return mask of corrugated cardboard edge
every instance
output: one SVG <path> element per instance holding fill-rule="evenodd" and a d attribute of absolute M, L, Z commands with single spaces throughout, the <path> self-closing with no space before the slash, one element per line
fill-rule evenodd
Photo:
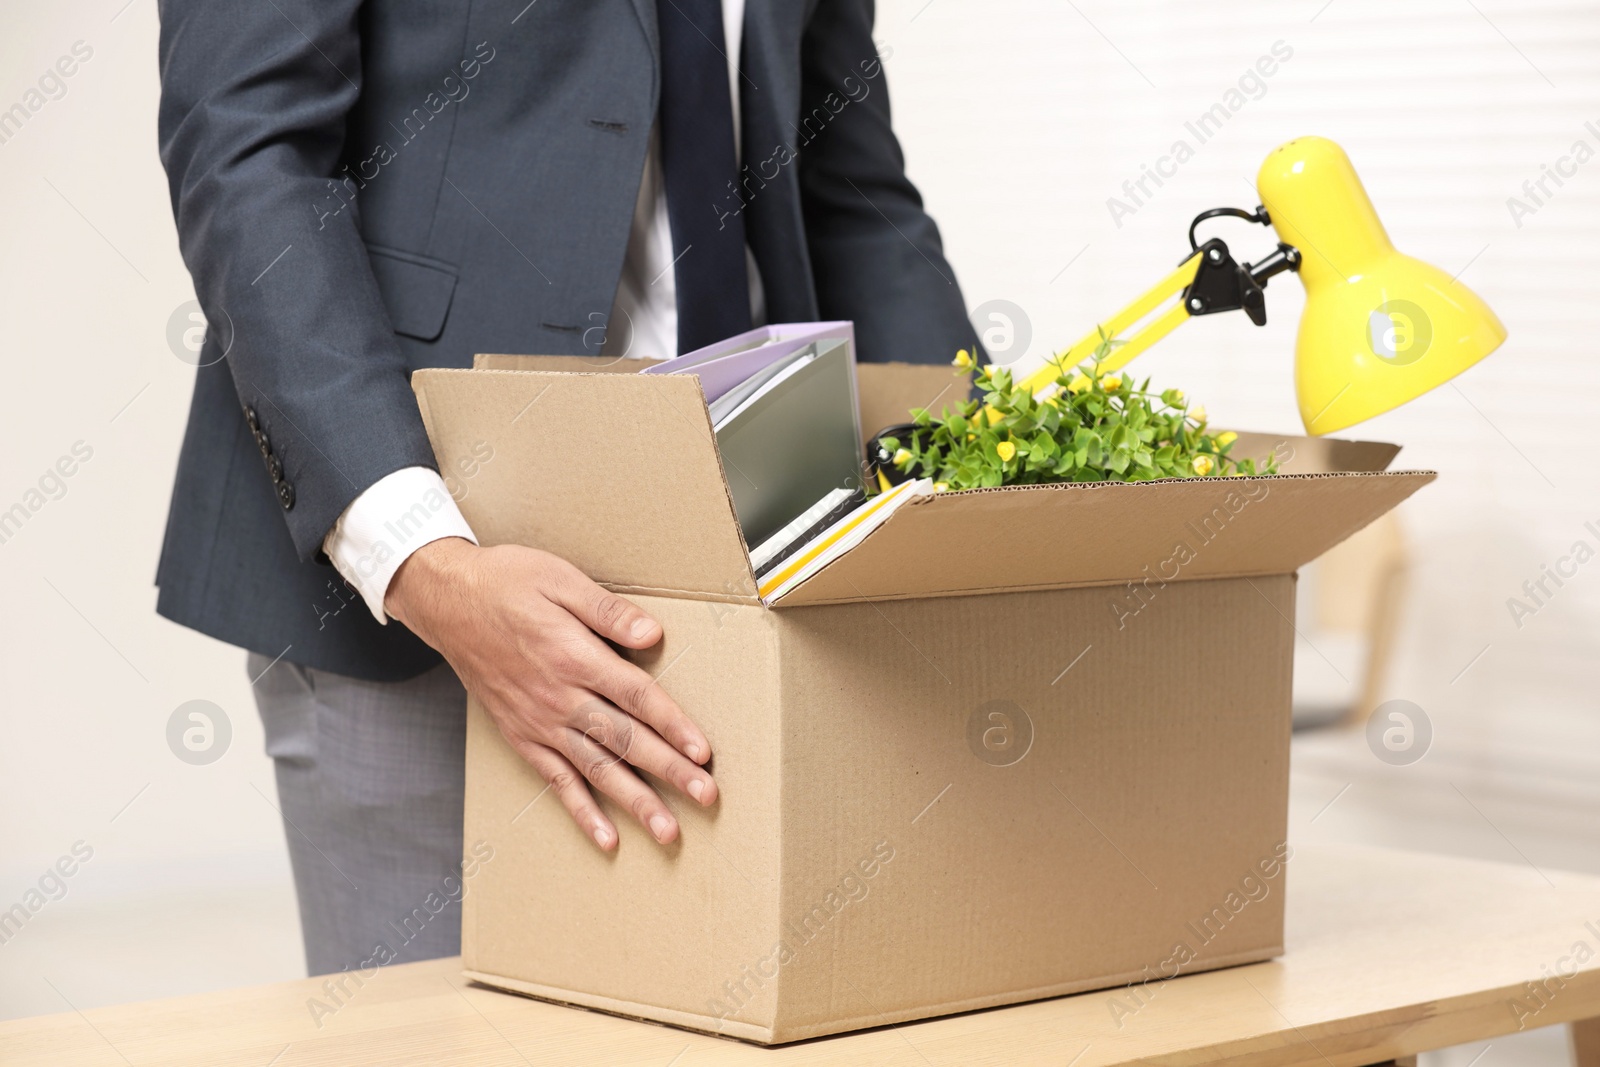
<path fill-rule="evenodd" d="M 766 1027 L 547 986 L 463 968 L 464 977 L 502 990 L 566 1006 L 574 1006 L 640 1021 L 662 1023 L 721 1037 L 733 1038 L 769 1046 L 981 1010 L 1009 1006 L 1099 990 L 1114 989 L 1147 976 L 1145 971 L 1134 971 L 1031 989 L 947 1002 L 884 1013 L 873 1012 L 820 1025 L 787 1028 L 781 1025 Z M 1266 961 L 1284 954 L 1284 946 L 1280 944 L 1209 959 L 1183 971 L 1185 975 Z"/>
<path fill-rule="evenodd" d="M 878 603 L 896 601 L 1082 589 L 1104 588 L 1127 585 L 1131 579 L 1123 578 L 1057 583 L 975 587 L 940 591 L 936 593 L 920 592 L 822 599 L 786 604 L 787 596 L 767 606 L 774 611 L 797 610 L 804 608 L 871 602 Z M 1223 574 L 1208 574 L 1201 577 L 1174 579 L 1180 583 L 1264 578 L 1281 576 L 1286 572 L 1276 569 L 1269 569 Z"/>
<path fill-rule="evenodd" d="M 1054 482 L 1022 485 L 1018 484 L 957 490 L 920 497 L 908 502 L 908 506 L 927 506 L 940 500 L 980 494 L 1012 494 L 1020 492 L 1071 492 L 1118 491 L 1145 486 L 1170 485 L 1191 485 L 1203 483 L 1204 479 L 1179 477 L 1154 479 L 1146 481 Z M 1403 469 L 1398 471 L 1378 470 L 1345 470 L 1271 474 L 1250 476 L 1252 482 L 1292 481 L 1297 482 L 1351 477 L 1368 478 L 1388 478 L 1404 476 L 1424 476 L 1430 482 L 1438 477 L 1437 471 Z M 1218 484 L 1235 484 L 1233 479 L 1211 478 Z"/>
<path fill-rule="evenodd" d="M 870 533 L 849 552 L 842 554 L 770 605 L 774 610 L 873 601 L 912 599 L 930 596 L 963 596 L 1050 589 L 1107 587 L 1125 584 L 1131 579 L 1124 577 L 1097 580 L 979 586 L 904 593 L 816 598 L 796 597 L 808 586 L 855 554 L 903 517 L 904 508 Z M 942 499 L 981 494 L 1013 494 L 1021 492 L 1091 492 L 1099 490 L 1125 491 L 1135 486 L 1178 485 L 1192 483 L 1197 479 L 1169 478 L 1142 482 L 1064 482 L 979 488 L 927 496 L 907 501 L 906 508 L 937 506 Z M 1258 476 L 1252 480 L 1305 482 L 1339 478 L 1371 478 L 1376 479 L 1421 478 L 1418 488 L 1437 479 L 1437 472 L 1425 470 L 1338 471 Z M 1281 567 L 1213 572 L 1173 580 L 1184 581 L 1249 578 L 1285 573 Z M 1386 509 L 1349 533 L 1369 526 Z"/>

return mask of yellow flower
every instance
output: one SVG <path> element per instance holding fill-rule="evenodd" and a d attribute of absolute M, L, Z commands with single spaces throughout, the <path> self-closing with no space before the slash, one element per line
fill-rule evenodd
<path fill-rule="evenodd" d="M 996 447 L 998 455 L 1003 462 L 1008 462 L 1013 459 L 1016 454 L 1016 445 L 1010 441 L 1003 441 L 998 443 Z"/>
<path fill-rule="evenodd" d="M 940 481 L 934 483 L 933 488 L 936 493 L 940 493 L 948 491 L 949 487 L 947 482 Z"/>
<path fill-rule="evenodd" d="M 1004 413 L 992 406 L 985 408 L 985 413 L 988 419 L 990 426 L 998 425 L 1005 417 Z"/>
<path fill-rule="evenodd" d="M 1093 383 L 1086 375 L 1079 373 L 1070 381 L 1066 387 L 1069 393 L 1076 394 L 1081 393 L 1091 388 Z"/>
<path fill-rule="evenodd" d="M 1230 445 L 1237 440 L 1238 434 L 1232 431 L 1226 431 L 1217 437 L 1216 441 L 1218 446 L 1224 448 Z"/>
<path fill-rule="evenodd" d="M 905 467 L 912 461 L 912 455 L 910 451 L 904 448 L 900 448 L 894 455 L 892 461 L 896 467 Z"/>
<path fill-rule="evenodd" d="M 1188 411 L 1188 417 L 1197 423 L 1204 424 L 1207 420 L 1207 413 L 1204 405 L 1197 405 Z"/>
<path fill-rule="evenodd" d="M 1180 404 L 1184 403 L 1185 396 L 1184 392 L 1180 389 L 1173 390 L 1175 403 Z"/>
<path fill-rule="evenodd" d="M 1123 386 L 1123 379 L 1121 375 L 1113 374 L 1104 377 L 1101 382 L 1102 386 L 1107 393 L 1117 392 Z"/>
<path fill-rule="evenodd" d="M 993 377 L 995 370 L 995 366 L 992 364 L 987 364 L 982 367 L 981 376 L 986 379 L 989 379 Z"/>
<path fill-rule="evenodd" d="M 965 349 L 960 349 L 953 360 L 953 365 L 959 369 L 965 371 L 969 370 L 973 367 L 975 362 L 971 353 Z"/>
<path fill-rule="evenodd" d="M 1215 466 L 1214 462 L 1211 456 L 1204 454 L 1194 456 L 1191 466 L 1196 475 L 1205 476 L 1210 474 L 1213 470 Z"/>

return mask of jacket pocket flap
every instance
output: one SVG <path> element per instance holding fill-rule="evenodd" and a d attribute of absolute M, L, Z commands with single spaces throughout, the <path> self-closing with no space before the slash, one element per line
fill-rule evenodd
<path fill-rule="evenodd" d="M 427 341 L 436 340 L 442 333 L 457 281 L 456 270 L 444 262 L 381 247 L 369 246 L 369 259 L 380 291 L 396 333 Z"/>

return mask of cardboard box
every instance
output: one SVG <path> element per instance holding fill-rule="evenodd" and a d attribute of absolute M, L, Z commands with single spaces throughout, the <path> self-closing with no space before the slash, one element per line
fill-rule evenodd
<path fill-rule="evenodd" d="M 1429 472 L 1386 473 L 1393 445 L 1247 435 L 1238 447 L 1257 454 L 1283 449 L 1283 477 L 1012 488 L 939 495 L 905 507 L 857 547 L 772 607 L 761 604 L 695 378 L 572 372 L 572 358 L 480 357 L 479 370 L 421 370 L 413 382 L 443 470 L 493 451 L 473 472 L 461 507 L 484 543 L 527 543 L 562 555 L 663 622 L 665 641 L 637 658 L 711 737 L 721 801 L 705 811 L 662 788 L 683 825 L 680 842 L 664 848 L 606 800 L 623 838 L 615 854 L 599 853 L 475 705 L 470 709 L 465 839 L 495 847 L 464 901 L 463 956 L 468 976 L 508 990 L 769 1044 L 1097 988 L 1270 958 L 1282 949 L 1295 570 L 1431 481 Z M 949 389 L 948 367 L 860 366 L 863 427 L 869 433 Z M 1108 995 L 1108 1012 L 1136 1011 L 1144 992 Z"/>

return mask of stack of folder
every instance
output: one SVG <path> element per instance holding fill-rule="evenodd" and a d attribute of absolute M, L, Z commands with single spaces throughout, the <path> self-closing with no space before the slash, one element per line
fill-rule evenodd
<path fill-rule="evenodd" d="M 759 328 L 644 369 L 643 374 L 693 374 L 699 376 L 737 514 L 764 599 L 772 603 L 864 538 L 905 501 L 933 492 L 928 480 L 908 482 L 868 499 L 864 488 L 862 438 L 856 385 L 853 324 L 846 322 L 773 325 Z"/>

